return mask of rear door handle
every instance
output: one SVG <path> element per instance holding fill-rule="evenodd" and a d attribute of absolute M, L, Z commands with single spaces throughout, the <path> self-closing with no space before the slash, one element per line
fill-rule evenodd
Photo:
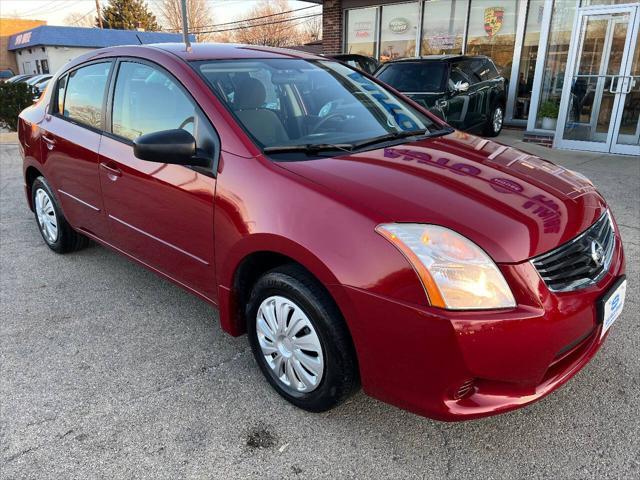
<path fill-rule="evenodd" d="M 100 167 L 105 170 L 110 179 L 115 181 L 117 178 L 122 176 L 122 172 L 119 168 L 111 166 L 103 162 L 100 162 Z"/>
<path fill-rule="evenodd" d="M 46 144 L 48 149 L 51 150 L 54 148 L 56 142 L 55 141 L 55 140 L 49 137 L 44 134 L 42 134 L 41 137 Z"/>

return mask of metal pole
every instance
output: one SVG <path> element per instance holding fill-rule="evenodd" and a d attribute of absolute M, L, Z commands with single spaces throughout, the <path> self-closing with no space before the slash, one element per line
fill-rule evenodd
<path fill-rule="evenodd" d="M 103 28 L 103 24 L 99 0 L 95 0 L 97 15 L 97 17 L 100 30 L 101 29 Z"/>
<path fill-rule="evenodd" d="M 191 44 L 189 38 L 188 26 L 187 9 L 186 0 L 181 0 L 182 16 L 183 34 L 184 38 L 184 42 L 186 46 L 187 51 L 191 51 Z"/>

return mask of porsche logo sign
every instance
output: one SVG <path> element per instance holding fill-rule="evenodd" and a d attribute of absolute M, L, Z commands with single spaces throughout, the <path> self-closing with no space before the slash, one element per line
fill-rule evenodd
<path fill-rule="evenodd" d="M 504 8 L 500 7 L 491 7 L 485 9 L 484 14 L 484 27 L 485 31 L 490 38 L 497 34 L 501 28 L 503 23 L 504 15 Z"/>

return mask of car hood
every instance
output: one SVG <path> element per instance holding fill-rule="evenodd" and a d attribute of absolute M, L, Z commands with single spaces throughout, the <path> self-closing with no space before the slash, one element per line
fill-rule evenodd
<path fill-rule="evenodd" d="M 534 156 L 480 137 L 456 131 L 445 136 L 343 156 L 311 160 L 278 163 L 284 168 L 343 195 L 347 201 L 357 202 L 379 214 L 378 219 L 383 222 L 407 222 L 436 224 L 450 228 L 472 240 L 490 254 L 497 263 L 517 263 L 550 250 L 578 235 L 594 222 L 606 210 L 606 204 L 591 182 L 582 175 Z"/>

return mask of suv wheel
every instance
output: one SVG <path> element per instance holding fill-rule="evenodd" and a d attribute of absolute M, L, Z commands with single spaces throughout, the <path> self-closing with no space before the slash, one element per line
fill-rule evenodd
<path fill-rule="evenodd" d="M 504 110 L 502 104 L 496 104 L 493 108 L 488 119 L 488 122 L 485 128 L 485 135 L 491 137 L 498 136 L 501 131 L 503 126 L 504 114 Z"/>
<path fill-rule="evenodd" d="M 250 344 L 255 358 L 263 374 L 274 389 L 292 404 L 309 411 L 318 412 L 330 409 L 348 397 L 358 386 L 358 373 L 354 350 L 345 323 L 335 305 L 323 288 L 301 267 L 289 265 L 268 272 L 258 280 L 253 289 L 247 308 L 247 328 Z"/>
<path fill-rule="evenodd" d="M 75 231 L 71 227 L 64 216 L 59 206 L 57 199 L 48 183 L 43 176 L 35 178 L 31 188 L 33 209 L 39 230 L 47 246 L 57 253 L 64 253 L 74 251 L 84 247 L 88 244 L 88 239 Z"/>

